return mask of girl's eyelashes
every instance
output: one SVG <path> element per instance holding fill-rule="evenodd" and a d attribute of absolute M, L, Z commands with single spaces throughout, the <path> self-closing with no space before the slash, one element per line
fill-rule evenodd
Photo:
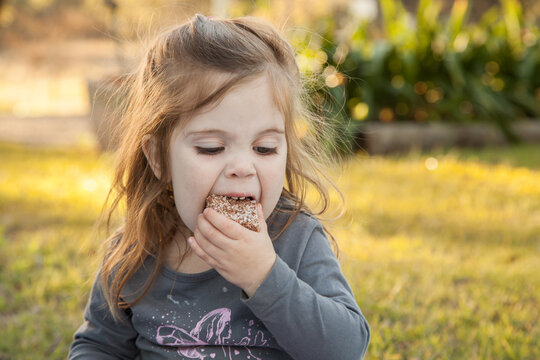
<path fill-rule="evenodd" d="M 196 146 L 195 148 L 198 154 L 207 155 L 216 155 L 220 153 L 225 150 L 225 147 L 202 147 Z M 260 155 L 269 155 L 276 154 L 277 152 L 277 147 L 272 148 L 268 147 L 257 146 L 252 149 Z"/>
<path fill-rule="evenodd" d="M 210 148 L 202 147 L 195 147 L 197 151 L 198 154 L 209 155 L 214 155 L 218 154 L 224 150 L 224 147 L 208 147 Z"/>
<path fill-rule="evenodd" d="M 263 155 L 267 155 L 276 154 L 277 152 L 277 147 L 271 148 L 267 147 L 263 147 L 257 146 L 259 147 L 254 147 L 254 149 L 258 154 Z"/>

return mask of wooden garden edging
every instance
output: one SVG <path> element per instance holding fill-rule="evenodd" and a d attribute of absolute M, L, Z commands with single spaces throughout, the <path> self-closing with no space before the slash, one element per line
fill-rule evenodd
<path fill-rule="evenodd" d="M 387 124 L 383 123 L 367 123 L 363 125 L 359 137 L 359 147 L 371 154 L 383 154 L 408 151 L 414 148 L 424 150 L 436 148 L 459 147 L 478 147 L 504 145 L 509 143 L 499 128 L 490 124 L 464 124 L 430 123 L 421 124 L 404 122 Z M 540 143 L 540 120 L 520 120 L 510 125 L 510 129 L 522 142 L 531 143 Z"/>

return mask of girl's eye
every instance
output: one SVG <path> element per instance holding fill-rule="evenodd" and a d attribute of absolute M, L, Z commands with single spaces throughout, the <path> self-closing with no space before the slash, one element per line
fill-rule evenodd
<path fill-rule="evenodd" d="M 198 154 L 209 155 L 215 155 L 219 153 L 224 150 L 224 147 L 214 147 L 210 148 L 200 147 L 196 147 L 197 152 Z"/>
<path fill-rule="evenodd" d="M 277 152 L 277 148 L 259 147 L 254 147 L 254 150 L 258 153 L 262 155 L 267 155 L 276 154 Z"/>

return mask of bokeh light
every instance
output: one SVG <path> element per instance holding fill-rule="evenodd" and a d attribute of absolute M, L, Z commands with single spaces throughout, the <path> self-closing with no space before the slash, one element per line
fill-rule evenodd
<path fill-rule="evenodd" d="M 436 158 L 432 157 L 428 157 L 425 161 L 425 168 L 431 171 L 435 171 L 438 167 L 438 161 Z"/>

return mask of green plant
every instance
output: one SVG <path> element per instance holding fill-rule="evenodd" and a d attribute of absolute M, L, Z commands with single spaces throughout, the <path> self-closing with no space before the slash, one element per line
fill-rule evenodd
<path fill-rule="evenodd" d="M 373 25 L 361 21 L 351 30 L 338 27 L 332 18 L 325 19 L 319 23 L 321 38 L 311 43 L 298 55 L 305 72 L 321 75 L 325 85 L 313 90 L 318 93 L 324 108 L 335 120 L 342 123 L 348 134 L 357 132 L 363 121 L 459 122 L 464 123 L 481 121 L 492 122 L 504 132 L 509 140 L 516 140 L 508 126 L 517 118 L 540 118 L 540 29 L 534 22 L 524 20 L 522 7 L 517 0 L 501 0 L 501 6 L 492 8 L 476 23 L 468 22 L 468 1 L 456 0 L 447 18 L 440 16 L 441 0 L 420 0 L 415 18 L 407 12 L 400 1 L 381 0 L 383 39 L 374 39 Z M 341 140 L 349 145 L 354 140 L 354 136 L 346 136 Z"/>

